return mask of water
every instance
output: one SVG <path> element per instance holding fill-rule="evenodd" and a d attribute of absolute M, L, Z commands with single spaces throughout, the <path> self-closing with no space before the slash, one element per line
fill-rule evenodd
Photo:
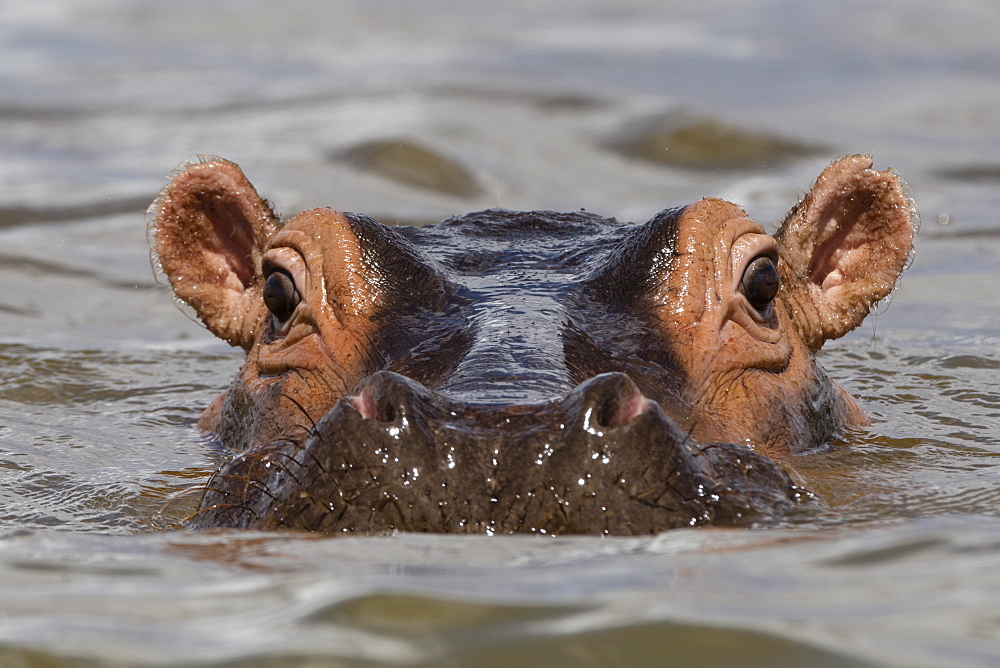
<path fill-rule="evenodd" d="M 1000 659 L 1000 150 L 999 9 L 992 2 L 828 3 L 517 2 L 170 3 L 54 0 L 44 3 L 0 2 L 0 413 L 0 665 L 375 662 L 399 664 L 664 663 L 995 665 Z M 368 213 L 387 223 L 420 223 L 487 206 L 589 210 L 641 222 L 660 209 L 712 194 L 732 198 L 765 224 L 776 221 L 834 156 L 870 151 L 906 176 L 923 215 L 914 262 L 888 308 L 821 354 L 826 369 L 863 401 L 876 423 L 791 464 L 825 502 L 774 527 L 750 530 L 690 530 L 637 539 L 424 536 L 410 535 L 338 538 L 182 530 L 181 523 L 197 506 L 197 490 L 222 457 L 192 429 L 200 412 L 235 372 L 240 357 L 189 320 L 150 271 L 142 210 L 180 160 L 217 153 L 237 162 L 281 212 L 325 205 Z M 691 157 L 652 161 L 635 149 L 635 139 L 664 153 Z M 688 134 L 654 132 L 679 123 Z M 401 156 L 375 148 L 404 145 Z"/>

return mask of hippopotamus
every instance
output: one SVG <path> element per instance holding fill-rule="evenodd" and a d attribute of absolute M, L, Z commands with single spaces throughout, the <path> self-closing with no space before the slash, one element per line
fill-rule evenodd
<path fill-rule="evenodd" d="M 306 530 L 326 533 L 416 531 L 476 533 L 647 534 L 677 527 L 766 523 L 811 500 L 808 485 L 793 472 L 795 455 L 825 447 L 842 429 L 868 424 L 864 410 L 816 362 L 819 347 L 857 327 L 877 302 L 891 293 L 911 255 L 916 213 L 903 183 L 893 170 L 876 171 L 869 156 L 853 155 L 832 163 L 771 236 L 736 204 L 712 197 L 660 212 L 644 224 L 625 223 L 588 212 L 484 210 L 425 226 L 386 226 L 364 215 L 320 207 L 281 221 L 234 163 L 206 158 L 178 169 L 151 208 L 154 256 L 179 300 L 189 305 L 212 333 L 247 353 L 239 373 L 197 422 L 229 455 L 208 481 L 192 526 Z"/>

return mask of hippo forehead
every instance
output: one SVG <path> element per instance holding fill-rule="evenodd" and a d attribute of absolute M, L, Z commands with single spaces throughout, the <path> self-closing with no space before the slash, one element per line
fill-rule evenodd
<path fill-rule="evenodd" d="M 449 294 L 445 303 L 424 310 L 394 300 L 392 288 L 387 289 L 387 319 L 398 325 L 380 328 L 383 347 L 396 350 L 397 370 L 461 401 L 506 404 L 545 402 L 563 394 L 588 377 L 611 370 L 628 370 L 640 384 L 649 373 L 639 367 L 656 367 L 658 377 L 648 384 L 659 391 L 680 384 L 678 367 L 665 347 L 650 361 L 649 341 L 656 335 L 642 310 L 644 290 L 649 288 L 651 273 L 669 270 L 664 258 L 673 257 L 680 210 L 666 211 L 645 226 L 629 225 L 590 213 L 520 212 L 490 210 L 453 218 L 427 228 L 394 228 L 415 250 L 420 258 L 446 277 Z M 394 241 L 380 229 L 353 215 L 351 219 L 372 272 L 392 284 L 409 280 L 413 264 L 387 262 Z M 435 365 L 436 381 L 424 377 L 408 363 L 414 359 L 413 347 Z M 425 333 L 416 344 L 400 331 Z M 662 376 L 667 369 L 674 380 L 668 383 Z"/>

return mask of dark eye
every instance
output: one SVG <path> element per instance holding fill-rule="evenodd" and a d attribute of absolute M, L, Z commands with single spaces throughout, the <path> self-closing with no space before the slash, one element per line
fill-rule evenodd
<path fill-rule="evenodd" d="M 741 283 L 741 290 L 750 304 L 758 311 L 765 311 L 777 294 L 779 287 L 779 278 L 774 260 L 767 256 L 760 256 L 751 261 L 745 270 Z"/>
<path fill-rule="evenodd" d="M 268 309 L 279 323 L 284 323 L 292 316 L 301 299 L 291 275 L 280 269 L 275 269 L 267 276 L 263 289 L 263 300 Z"/>

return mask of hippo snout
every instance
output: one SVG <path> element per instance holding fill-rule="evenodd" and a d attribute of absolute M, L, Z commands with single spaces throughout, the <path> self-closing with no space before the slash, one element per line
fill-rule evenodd
<path fill-rule="evenodd" d="M 598 434 L 604 430 L 623 426 L 648 409 L 651 403 L 625 373 L 609 372 L 595 377 L 582 383 L 558 403 L 569 424 L 592 434 Z M 346 398 L 365 420 L 407 425 L 407 416 L 425 416 L 429 404 L 446 405 L 452 402 L 415 381 L 393 372 L 381 371 L 371 376 L 357 396 Z M 508 412 L 512 415 L 533 414 L 541 409 L 538 405 L 506 406 L 496 409 L 498 413 Z M 564 422 L 560 429 L 567 428 Z"/>
<path fill-rule="evenodd" d="M 543 404 L 513 405 L 476 404 L 456 401 L 402 375 L 382 370 L 369 377 L 356 395 L 343 397 L 303 438 L 278 440 L 259 450 L 234 457 L 210 482 L 197 524 L 302 529 L 327 532 L 386 530 L 492 533 L 582 533 L 599 526 L 605 534 L 651 533 L 680 526 L 743 523 L 749 518 L 783 513 L 803 496 L 780 466 L 747 448 L 733 443 L 701 444 L 684 432 L 622 372 L 604 373 L 585 381 L 560 398 Z"/>

